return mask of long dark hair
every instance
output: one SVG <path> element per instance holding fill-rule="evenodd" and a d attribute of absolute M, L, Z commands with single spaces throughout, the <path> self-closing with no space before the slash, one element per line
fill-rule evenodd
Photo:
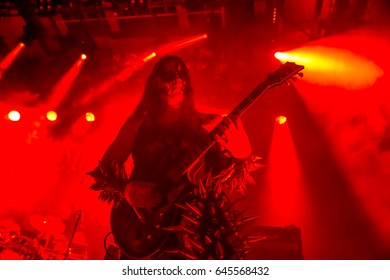
<path fill-rule="evenodd" d="M 134 112 L 129 117 L 121 128 L 116 138 L 106 151 L 102 159 L 102 163 L 110 163 L 114 160 L 121 166 L 122 166 L 131 153 L 133 148 L 134 141 L 138 128 L 145 119 L 145 117 L 150 117 L 155 120 L 163 109 L 162 101 L 159 95 L 159 90 L 157 80 L 159 78 L 166 79 L 165 75 L 169 74 L 170 71 L 179 71 L 181 77 L 186 83 L 183 102 L 180 107 L 185 114 L 192 120 L 191 116 L 195 115 L 196 111 L 195 109 L 191 82 L 188 68 L 182 59 L 176 56 L 164 56 L 155 64 L 147 80 L 144 92 L 142 97 Z"/>

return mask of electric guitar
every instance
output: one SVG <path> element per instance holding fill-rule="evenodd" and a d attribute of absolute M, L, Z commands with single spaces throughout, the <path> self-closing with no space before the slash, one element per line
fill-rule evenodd
<path fill-rule="evenodd" d="M 125 199 L 121 199 L 119 203 L 114 206 L 111 213 L 111 229 L 116 243 L 124 254 L 131 259 L 147 259 L 158 258 L 163 252 L 173 233 L 166 229 L 171 226 L 179 223 L 180 218 L 176 210 L 175 203 L 185 200 L 186 195 L 191 191 L 187 189 L 188 176 L 191 182 L 191 171 L 196 164 L 215 143 L 215 136 L 223 133 L 224 124 L 222 120 L 209 134 L 205 144 L 197 148 L 193 154 L 187 156 L 167 172 L 167 176 L 170 182 L 175 182 L 177 185 L 170 194 L 170 198 L 161 206 L 153 209 L 153 211 L 142 208 L 136 208 L 128 204 Z M 284 83 L 289 79 L 296 80 L 296 75 L 303 76 L 301 72 L 305 67 L 291 62 L 287 62 L 280 66 L 278 70 L 268 75 L 266 79 L 255 88 L 226 116 L 231 119 L 235 116 L 239 117 L 259 98 L 261 94 L 272 88 L 280 85 Z M 129 182 L 133 184 L 141 184 L 141 187 L 152 189 L 156 184 L 141 182 Z"/>

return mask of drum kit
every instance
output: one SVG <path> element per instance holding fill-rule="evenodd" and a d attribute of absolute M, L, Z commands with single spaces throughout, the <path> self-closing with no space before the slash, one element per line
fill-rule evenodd
<path fill-rule="evenodd" d="M 70 255 L 73 253 L 68 240 L 64 234 L 65 229 L 65 225 L 60 218 L 53 216 L 32 215 L 28 220 L 28 226 L 26 226 L 32 230 L 23 230 L 20 225 L 11 219 L 1 220 L 0 223 L 0 260 L 47 260 L 70 259 L 85 259 L 86 251 L 78 257 Z"/>

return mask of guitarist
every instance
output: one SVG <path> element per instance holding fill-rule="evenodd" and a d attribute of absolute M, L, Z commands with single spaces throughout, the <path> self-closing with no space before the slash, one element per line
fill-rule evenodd
<path fill-rule="evenodd" d="M 209 173 L 215 176 L 234 162 L 241 163 L 251 158 L 251 145 L 239 118 L 229 119 L 217 115 L 200 113 L 195 109 L 193 93 L 189 71 L 182 59 L 176 56 L 164 56 L 156 63 L 147 80 L 143 96 L 141 100 L 133 113 L 124 124 L 116 137 L 103 156 L 99 166 L 91 173 L 97 183 L 91 188 L 101 191 L 101 199 L 108 200 L 124 201 L 134 209 L 148 209 L 152 211 L 166 203 L 175 189 L 172 178 L 167 175 L 170 168 L 182 160 L 185 155 L 196 152 L 198 146 L 207 141 L 208 133 L 218 123 L 223 119 L 225 126 L 224 131 L 214 137 L 217 142 L 202 158 L 203 165 L 192 183 L 196 184 L 198 180 L 204 180 L 204 174 Z M 130 177 L 123 172 L 123 166 L 131 155 L 133 162 L 133 167 Z M 111 224 L 120 223 L 114 220 Z M 126 253 L 121 258 L 126 259 Z"/>

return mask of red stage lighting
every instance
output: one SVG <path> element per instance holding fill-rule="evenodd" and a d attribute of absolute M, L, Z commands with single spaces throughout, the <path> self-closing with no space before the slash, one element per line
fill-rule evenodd
<path fill-rule="evenodd" d="M 89 112 L 87 112 L 85 116 L 87 122 L 93 122 L 95 119 L 95 115 L 93 113 Z"/>
<path fill-rule="evenodd" d="M 282 52 L 275 52 L 274 57 L 279 60 L 282 61 L 287 61 L 289 57 L 290 56 L 286 53 Z"/>
<path fill-rule="evenodd" d="M 276 118 L 276 122 L 281 125 L 286 123 L 287 119 L 285 116 L 279 116 L 277 117 Z"/>
<path fill-rule="evenodd" d="M 21 116 L 19 112 L 15 110 L 13 110 L 9 112 L 8 115 L 8 119 L 12 121 L 19 121 Z"/>
<path fill-rule="evenodd" d="M 25 44 L 21 42 L 16 46 L 16 47 L 3 58 L 0 61 L 0 72 L 3 72 L 7 70 L 11 64 L 25 47 Z"/>
<path fill-rule="evenodd" d="M 47 111 L 46 117 L 49 121 L 53 121 L 57 120 L 57 113 L 54 111 L 49 111 L 48 113 Z"/>
<path fill-rule="evenodd" d="M 150 60 L 155 57 L 156 57 L 156 53 L 154 52 L 144 58 L 143 59 L 144 62 L 146 62 Z"/>

